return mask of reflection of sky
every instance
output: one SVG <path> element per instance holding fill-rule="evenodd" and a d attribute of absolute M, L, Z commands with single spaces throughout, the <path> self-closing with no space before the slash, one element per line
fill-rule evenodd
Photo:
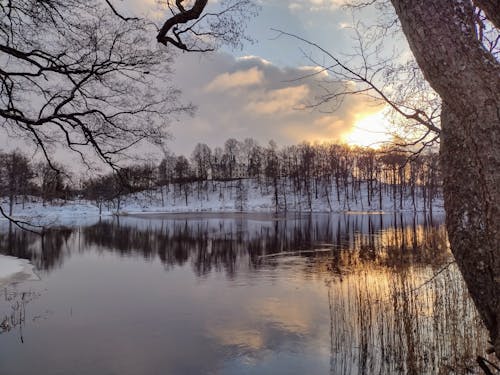
<path fill-rule="evenodd" d="M 14 368 L 23 373 L 30 373 L 37 368 L 43 368 L 52 373 L 71 373 L 75 374 L 104 373 L 128 374 L 164 372 L 174 374 L 187 374 L 218 373 L 217 368 L 236 366 L 248 370 L 267 363 L 271 367 L 275 361 L 282 363 L 281 352 L 300 358 L 305 349 L 322 358 L 315 345 L 309 348 L 312 338 L 319 342 L 317 327 L 311 332 L 311 319 L 324 321 L 325 317 L 317 314 L 325 309 L 315 296 L 307 298 L 312 302 L 310 306 L 300 306 L 294 297 L 305 296 L 308 291 L 289 293 L 292 286 L 282 282 L 263 287 L 262 282 L 248 288 L 243 280 L 232 281 L 213 273 L 202 281 L 197 280 L 187 266 L 166 272 L 159 262 L 150 263 L 133 258 L 118 258 L 111 254 L 100 254 L 87 248 L 84 253 L 70 258 L 63 267 L 45 276 L 41 284 L 31 284 L 27 287 L 40 289 L 42 295 L 29 306 L 32 313 L 43 317 L 24 326 L 24 345 L 19 342 L 19 331 L 0 336 L 0 373 L 12 373 Z M 272 271 L 269 278 L 278 278 Z M 270 280 L 263 274 L 263 283 Z M 282 299 L 283 304 L 279 305 L 278 299 Z"/>
<path fill-rule="evenodd" d="M 42 274 L 42 281 L 19 284 L 11 289 L 19 292 L 30 290 L 41 294 L 27 305 L 27 318 L 22 330 L 16 329 L 0 336 L 0 373 L 28 374 L 42 368 L 53 374 L 79 374 L 98 373 L 121 374 L 154 373 L 185 374 L 325 374 L 332 368 L 334 373 L 357 374 L 362 364 L 362 356 L 367 355 L 364 363 L 379 368 L 382 342 L 391 361 L 409 366 L 405 359 L 409 345 L 419 348 L 417 365 L 444 366 L 443 358 L 474 358 L 475 350 L 483 350 L 485 334 L 476 326 L 477 316 L 455 268 L 451 268 L 418 293 L 411 292 L 430 276 L 449 256 L 426 258 L 411 256 L 423 252 L 411 246 L 402 248 L 402 241 L 397 242 L 400 256 L 388 262 L 381 252 L 372 259 L 364 254 L 363 246 L 372 242 L 353 241 L 345 250 L 295 255 L 265 257 L 255 266 L 248 257 L 248 238 L 233 239 L 226 243 L 229 259 L 231 253 L 237 258 L 238 268 L 229 274 L 219 265 L 202 274 L 192 269 L 201 247 L 210 237 L 184 237 L 179 244 L 165 250 L 170 253 L 186 247 L 187 260 L 169 268 L 159 261 L 154 246 L 142 254 L 139 248 L 132 252 L 115 249 L 113 243 L 95 245 L 85 239 L 86 231 L 81 228 L 64 241 L 64 259 Z M 129 238 L 140 238 L 141 232 L 151 239 L 161 233 L 152 229 L 156 223 L 163 233 L 175 223 L 171 222 L 127 218 L 122 225 L 133 229 Z M 370 234 L 361 216 L 331 217 L 344 222 L 343 231 L 356 229 L 358 238 L 364 236 L 392 236 L 402 228 L 391 228 L 390 220 L 385 222 L 385 231 Z M 412 244 L 413 235 L 419 246 L 444 233 L 431 226 L 426 232 L 419 223 L 414 231 L 406 231 L 407 243 Z M 232 225 L 233 219 L 219 220 L 219 238 L 232 231 L 270 225 L 264 220 Z M 323 235 L 332 224 L 325 215 L 315 215 L 315 240 L 326 246 Z M 293 221 L 282 226 L 277 236 L 294 238 Z M 193 228 L 217 226 L 213 217 L 208 224 L 199 219 L 183 224 Z M 116 247 L 123 244 L 111 227 L 100 235 L 117 239 Z M 432 346 L 437 354 L 424 362 L 422 355 Z M 395 367 L 388 366 L 383 373 L 399 373 Z M 0 299 L 0 311 L 8 310 L 8 305 Z M 393 246 L 395 239 L 379 241 Z"/>

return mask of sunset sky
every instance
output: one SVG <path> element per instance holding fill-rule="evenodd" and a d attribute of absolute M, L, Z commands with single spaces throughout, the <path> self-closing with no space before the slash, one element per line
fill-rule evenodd
<path fill-rule="evenodd" d="M 248 35 L 255 39 L 254 43 L 246 43 L 241 51 L 224 50 L 208 54 L 188 53 L 180 54 L 176 62 L 174 80 L 183 91 L 184 99 L 192 102 L 199 108 L 194 118 L 184 118 L 172 125 L 171 130 L 174 140 L 170 145 L 173 152 L 182 153 L 192 149 L 197 142 L 205 142 L 212 146 L 222 145 L 225 139 L 232 137 L 241 140 L 251 136 L 265 145 L 271 138 L 281 145 L 298 143 L 302 141 L 342 141 L 353 144 L 372 145 L 387 139 L 381 108 L 361 97 L 353 97 L 346 99 L 342 106 L 334 111 L 332 106 L 323 106 L 321 111 L 301 108 L 306 104 L 314 103 L 317 97 L 323 92 L 319 84 L 321 77 L 305 80 L 296 80 L 312 72 L 314 68 L 305 56 L 312 49 L 291 38 L 279 37 L 272 28 L 292 33 L 317 43 L 333 53 L 353 53 L 352 36 L 346 26 L 353 23 L 351 14 L 340 6 L 342 0 L 300 0 L 293 2 L 282 0 L 260 0 L 261 9 L 259 15 L 248 22 Z M 134 0 L 130 12 L 140 13 L 150 8 L 150 14 L 160 17 L 151 0 Z"/>
<path fill-rule="evenodd" d="M 227 138 L 242 140 L 251 136 L 264 146 L 272 139 L 280 146 L 299 143 L 303 141 L 318 142 L 330 141 L 376 147 L 389 138 L 382 107 L 364 97 L 358 96 L 347 97 L 339 108 L 330 102 L 316 109 L 303 107 L 317 102 L 319 97 L 324 94 L 325 72 L 305 79 L 299 79 L 317 71 L 318 67 L 306 55 L 318 51 L 295 39 L 278 35 L 275 29 L 294 34 L 316 43 L 334 54 L 352 54 L 355 46 L 349 26 L 353 23 L 352 14 L 341 6 L 342 0 L 298 0 L 294 2 L 282 0 L 256 0 L 261 7 L 258 16 L 249 20 L 247 34 L 254 40 L 243 44 L 243 49 L 231 50 L 225 47 L 215 52 L 205 53 L 182 53 L 170 46 L 176 57 L 172 76 L 173 84 L 182 90 L 182 101 L 194 104 L 197 108 L 195 115 L 182 117 L 170 125 L 171 140 L 167 146 L 172 152 L 189 156 L 197 142 L 207 143 L 210 147 L 221 146 Z M 157 5 L 155 0 L 114 0 L 115 7 L 124 15 L 147 17 L 160 26 L 168 15 Z M 2 135 L 0 139 L 0 149 L 7 151 L 18 148 L 32 150 L 32 144 L 27 145 L 23 140 Z M 58 149 L 55 156 L 67 163 L 78 163 L 78 157 Z M 372 10 L 365 10 L 358 18 L 368 23 L 375 16 Z M 150 151 L 154 157 L 161 157 L 161 151 Z M 212 0 L 210 6 L 218 6 L 217 0 Z M 335 89 L 335 85 L 329 84 L 329 89 Z M 138 154 L 147 153 L 140 148 Z M 319 53 L 314 58 L 323 59 Z"/>

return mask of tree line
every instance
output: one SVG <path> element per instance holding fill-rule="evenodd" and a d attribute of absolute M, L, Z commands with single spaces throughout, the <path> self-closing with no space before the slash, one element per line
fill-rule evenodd
<path fill-rule="evenodd" d="M 272 141 L 263 146 L 251 138 L 240 141 L 230 137 L 221 147 L 212 148 L 203 143 L 198 143 L 188 157 L 167 152 L 159 163 L 150 162 L 124 167 L 119 172 L 82 178 L 77 182 L 66 173 L 60 164 L 56 170 L 46 163 L 32 161 L 20 151 L 0 154 L 0 194 L 8 204 L 11 216 L 15 202 L 24 203 L 30 197 L 38 197 L 44 204 L 58 199 L 63 200 L 82 198 L 93 201 L 101 210 L 104 204 L 119 211 L 126 195 L 142 191 L 160 193 L 162 200 L 167 199 L 167 193 L 188 205 L 188 199 L 209 199 L 209 194 L 219 189 L 221 195 L 229 189 L 234 191 L 234 200 L 243 209 L 248 194 L 246 180 L 251 181 L 261 194 L 271 195 L 276 211 L 284 211 L 300 198 L 305 201 L 305 206 L 311 208 L 314 199 L 325 198 L 325 205 L 332 207 L 333 201 L 342 202 L 348 210 L 350 202 L 360 202 L 368 209 L 384 209 L 384 202 L 391 201 L 394 208 L 403 208 L 404 201 L 410 200 L 416 210 L 416 202 L 423 202 L 423 207 L 432 211 L 433 200 L 440 196 L 441 179 L 437 154 L 430 152 L 410 156 L 402 151 L 356 147 L 332 143 L 303 143 L 296 145 L 279 147 Z"/>
<path fill-rule="evenodd" d="M 26 155 L 17 150 L 9 153 L 0 152 L 0 195 L 8 205 L 8 215 L 12 216 L 15 203 L 21 203 L 24 209 L 24 204 L 34 197 L 41 199 L 43 203 L 51 202 L 56 199 L 61 199 L 68 200 L 74 196 L 74 190 L 71 186 L 68 175 L 64 173 L 64 168 L 56 163 L 57 170 L 46 162 L 34 162 Z"/>

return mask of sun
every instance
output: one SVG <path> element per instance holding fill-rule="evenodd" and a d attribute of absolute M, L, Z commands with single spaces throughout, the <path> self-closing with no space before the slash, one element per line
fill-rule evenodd
<path fill-rule="evenodd" d="M 389 121 L 384 116 L 384 110 L 383 110 L 367 115 L 358 115 L 353 127 L 351 131 L 343 136 L 342 140 L 349 145 L 376 148 L 380 148 L 383 144 L 392 140 Z"/>

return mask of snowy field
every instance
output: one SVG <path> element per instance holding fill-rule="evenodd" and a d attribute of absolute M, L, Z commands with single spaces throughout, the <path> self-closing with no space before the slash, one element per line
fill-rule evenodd
<path fill-rule="evenodd" d="M 263 189 L 250 180 L 236 181 L 209 183 L 201 188 L 197 183 L 165 187 L 123 196 L 118 200 L 113 200 L 101 203 L 101 216 L 153 213 L 194 213 L 207 212 L 212 213 L 255 212 L 260 213 L 287 212 L 330 212 L 334 213 L 349 212 L 421 212 L 426 211 L 423 198 L 417 195 L 413 198 L 412 196 L 396 197 L 386 191 L 381 197 L 377 195 L 368 200 L 367 190 L 364 186 L 355 194 L 343 191 L 337 193 L 334 188 L 298 195 L 288 191 L 285 186 L 277 196 L 272 187 Z M 55 225 L 81 225 L 88 221 L 93 221 L 99 217 L 99 203 L 85 200 L 59 201 L 44 204 L 38 199 L 32 198 L 25 201 L 24 205 L 19 202 L 14 206 L 13 217 L 46 226 Z M 437 197 L 433 202 L 433 213 L 444 212 L 442 199 Z M 7 207 L 5 198 L 3 208 Z"/>

